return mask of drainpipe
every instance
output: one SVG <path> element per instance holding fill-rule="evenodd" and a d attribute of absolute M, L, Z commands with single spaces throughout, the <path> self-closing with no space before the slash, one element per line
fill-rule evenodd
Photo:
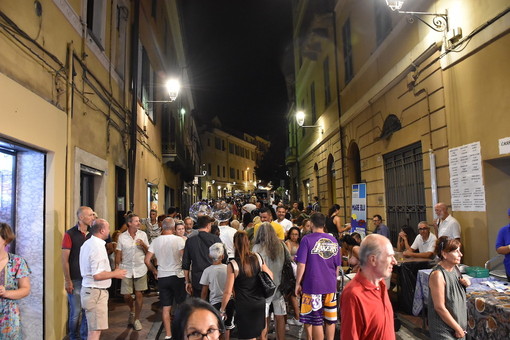
<path fill-rule="evenodd" d="M 341 124 L 341 117 L 340 92 L 340 83 L 338 73 L 339 68 L 338 63 L 338 52 L 336 18 L 336 13 L 333 8 L 332 13 L 333 37 L 335 57 L 335 73 L 336 93 L 337 99 L 338 121 L 339 127 L 340 149 L 341 162 L 342 184 L 343 206 L 344 214 L 344 218 L 346 222 L 348 220 L 346 200 L 346 190 L 345 185 L 346 185 L 344 165 L 344 160 L 345 160 L 343 140 L 344 140 L 343 132 Z"/>
<path fill-rule="evenodd" d="M 67 123 L 66 134 L 67 132 L 66 141 L 66 162 L 65 185 L 65 207 L 64 230 L 65 232 L 66 225 L 72 225 L 72 210 L 71 206 L 72 202 L 72 170 L 73 166 L 72 157 L 72 125 L 73 103 L 74 96 L 73 85 L 73 75 L 74 71 L 73 62 L 73 41 L 67 44 L 67 71 L 66 94 L 66 105 Z"/>
<path fill-rule="evenodd" d="M 131 59 L 131 79 L 132 83 L 131 112 L 130 141 L 130 145 L 128 153 L 129 188 L 129 210 L 134 211 L 134 194 L 135 180 L 136 158 L 137 136 L 137 104 L 138 82 L 137 83 L 138 75 L 138 55 L 139 23 L 140 0 L 134 0 L 134 20 L 132 28 Z"/>

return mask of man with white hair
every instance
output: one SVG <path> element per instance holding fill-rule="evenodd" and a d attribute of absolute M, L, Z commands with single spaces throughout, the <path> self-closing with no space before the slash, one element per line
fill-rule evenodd
<path fill-rule="evenodd" d="M 434 225 L 437 238 L 439 238 L 442 236 L 446 236 L 450 239 L 458 239 L 460 242 L 461 236 L 461 227 L 459 223 L 453 216 L 449 215 L 447 204 L 440 202 L 433 207 L 438 218 Z"/>
<path fill-rule="evenodd" d="M 165 339 L 171 339 L 170 315 L 172 306 L 174 302 L 178 305 L 184 301 L 186 297 L 184 276 L 182 268 L 182 258 L 185 242 L 183 238 L 174 234 L 175 228 L 175 222 L 173 218 L 168 217 L 163 220 L 162 225 L 162 231 L 161 235 L 154 239 L 150 245 L 147 253 L 145 257 L 145 264 L 158 280 L 158 288 L 161 306 L 162 306 L 162 317 L 166 335 Z M 159 264 L 157 270 L 152 263 L 151 259 L 155 254 Z"/>
<path fill-rule="evenodd" d="M 346 287 L 343 291 L 341 297 L 341 340 L 360 339 L 395 339 L 393 311 L 384 279 L 391 275 L 393 266 L 397 264 L 392 245 L 386 237 L 376 234 L 371 234 L 362 241 L 359 251 L 359 255 L 361 270 Z"/>

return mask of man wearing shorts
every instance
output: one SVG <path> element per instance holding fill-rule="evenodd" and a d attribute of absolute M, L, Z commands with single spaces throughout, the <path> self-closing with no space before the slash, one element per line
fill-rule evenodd
<path fill-rule="evenodd" d="M 300 244 L 296 257 L 297 266 L 295 296 L 301 296 L 300 322 L 304 323 L 308 338 L 319 339 L 324 339 L 324 328 L 326 339 L 333 340 L 337 318 L 337 289 L 336 285 L 338 273 L 341 262 L 338 242 L 334 237 L 324 232 L 325 217 L 322 213 L 318 212 L 309 217 L 312 223 L 312 233 L 304 236 Z"/>
<path fill-rule="evenodd" d="M 141 224 L 138 216 L 134 214 L 127 215 L 126 221 L 128 228 L 125 232 L 120 235 L 117 244 L 115 262 L 115 268 L 127 269 L 127 274 L 121 283 L 121 292 L 124 296 L 124 300 L 130 309 L 128 324 L 132 324 L 134 329 L 138 331 L 142 330 L 142 325 L 139 319 L 143 303 L 143 291 L 147 290 L 147 267 L 144 262 L 146 254 L 148 250 L 148 241 L 147 234 L 139 229 Z M 132 299 L 133 290 L 135 295 L 135 300 Z"/>
<path fill-rule="evenodd" d="M 108 300 L 109 294 L 107 289 L 110 287 L 112 278 L 124 279 L 127 270 L 117 269 L 112 272 L 104 241 L 109 237 L 109 225 L 107 221 L 103 219 L 97 219 L 90 228 L 91 237 L 81 247 L 79 258 L 79 264 L 82 277 L 81 300 L 81 305 L 85 311 L 88 323 L 88 340 L 95 340 L 100 338 L 101 331 L 108 328 Z"/>
<path fill-rule="evenodd" d="M 150 245 L 147 253 L 145 257 L 145 262 L 148 268 L 158 280 L 158 286 L 160 301 L 162 308 L 162 318 L 165 329 L 166 335 L 165 339 L 171 339 L 170 315 L 172 306 L 174 302 L 178 305 L 182 303 L 186 298 L 184 274 L 182 268 L 182 256 L 185 243 L 184 239 L 174 234 L 175 230 L 175 222 L 173 218 L 168 217 L 163 220 L 162 225 L 162 231 L 161 235 L 154 239 Z M 151 260 L 155 254 L 158 264 L 157 269 L 152 265 Z"/>

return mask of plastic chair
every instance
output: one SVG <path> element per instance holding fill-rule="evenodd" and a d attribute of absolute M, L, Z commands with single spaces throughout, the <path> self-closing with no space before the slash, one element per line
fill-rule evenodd
<path fill-rule="evenodd" d="M 505 269 L 495 269 L 501 266 L 503 266 L 504 256 L 505 255 L 498 254 L 498 255 L 488 260 L 485 264 L 485 269 L 489 269 L 489 273 L 490 275 L 498 278 L 499 279 L 506 280 L 506 277 L 507 278 Z"/>

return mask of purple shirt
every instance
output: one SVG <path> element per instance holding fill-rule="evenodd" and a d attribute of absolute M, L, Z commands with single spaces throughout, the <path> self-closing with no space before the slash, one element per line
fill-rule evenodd
<path fill-rule="evenodd" d="M 334 237 L 326 233 L 312 233 L 304 236 L 300 243 L 296 257 L 296 261 L 306 265 L 302 281 L 302 289 L 303 293 L 312 294 L 324 294 L 333 293 L 337 290 L 336 285 L 337 281 L 336 276 L 336 268 L 341 265 L 341 261 L 338 243 Z"/>

